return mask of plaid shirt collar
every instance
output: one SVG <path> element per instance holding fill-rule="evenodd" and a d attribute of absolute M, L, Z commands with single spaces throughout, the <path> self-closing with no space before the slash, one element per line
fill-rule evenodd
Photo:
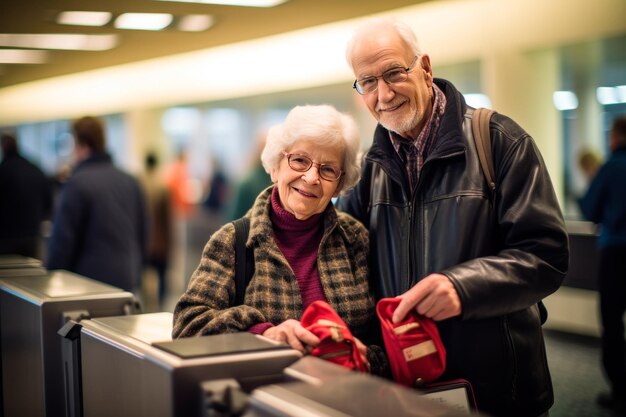
<path fill-rule="evenodd" d="M 394 132 L 389 132 L 392 143 L 396 151 L 406 163 L 408 177 L 411 184 L 411 190 L 416 183 L 424 163 L 435 141 L 434 139 L 437 133 L 441 119 L 444 113 L 446 104 L 446 99 L 444 94 L 439 87 L 433 84 L 434 101 L 433 106 L 433 110 L 425 126 L 419 134 L 416 140 L 410 140 L 405 138 Z"/>
<path fill-rule="evenodd" d="M 428 121 L 423 129 L 415 141 L 411 138 L 405 138 L 394 132 L 390 131 L 390 137 L 395 150 L 400 153 L 401 146 L 409 143 L 413 143 L 417 149 L 419 154 L 426 156 L 431 148 L 443 114 L 445 110 L 446 98 L 444 94 L 438 86 L 433 84 L 434 101 L 433 106 L 433 110 Z"/>

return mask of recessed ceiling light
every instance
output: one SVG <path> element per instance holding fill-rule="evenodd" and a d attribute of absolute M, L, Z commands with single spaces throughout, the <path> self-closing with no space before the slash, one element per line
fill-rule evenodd
<path fill-rule="evenodd" d="M 161 30 L 168 26 L 172 22 L 173 18 L 172 14 L 160 13 L 123 13 L 115 21 L 114 27 L 121 29 L 150 30 Z"/>
<path fill-rule="evenodd" d="M 223 5 L 234 6 L 257 7 L 273 7 L 284 3 L 289 0 L 158 0 L 161 1 L 169 1 L 184 2 L 193 3 L 210 4 Z"/>
<path fill-rule="evenodd" d="M 553 94 L 553 103 L 556 108 L 560 111 L 569 110 L 573 110 L 578 108 L 578 101 L 577 97 L 575 93 L 571 91 L 555 91 Z"/>
<path fill-rule="evenodd" d="M 214 23 L 214 17 L 210 15 L 194 14 L 192 15 L 188 15 L 182 16 L 179 20 L 177 25 L 178 29 L 182 31 L 197 32 L 203 31 L 209 29 Z"/>
<path fill-rule="evenodd" d="M 57 23 L 62 24 L 69 25 L 92 26 L 105 26 L 111 19 L 113 13 L 107 12 L 81 11 L 63 11 L 57 17 Z"/>
<path fill-rule="evenodd" d="M 46 62 L 48 57 L 47 51 L 37 50 L 9 49 L 0 49 L 0 63 L 5 64 L 41 64 Z"/>
<path fill-rule="evenodd" d="M 0 34 L 0 47 L 26 48 L 45 49 L 76 50 L 87 50 L 98 51 L 111 49 L 115 47 L 117 43 L 117 35 L 111 34 L 97 35 L 75 34 Z"/>
<path fill-rule="evenodd" d="M 621 103 L 626 103 L 626 85 L 620 85 L 615 87 L 617 90 L 619 99 Z"/>
<path fill-rule="evenodd" d="M 615 88 L 611 87 L 598 87 L 596 90 L 596 95 L 597 99 L 600 104 L 605 105 L 615 104 L 619 103 L 618 92 Z"/>

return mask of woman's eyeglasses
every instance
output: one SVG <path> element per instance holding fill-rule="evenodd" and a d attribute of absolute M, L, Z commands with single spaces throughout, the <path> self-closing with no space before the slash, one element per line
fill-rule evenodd
<path fill-rule="evenodd" d="M 342 170 L 336 165 L 313 162 L 310 158 L 304 155 L 287 153 L 283 151 L 283 155 L 287 157 L 289 167 L 295 171 L 300 172 L 307 172 L 314 164 L 318 169 L 318 171 L 321 178 L 328 181 L 336 181 L 340 179 L 343 174 Z"/>

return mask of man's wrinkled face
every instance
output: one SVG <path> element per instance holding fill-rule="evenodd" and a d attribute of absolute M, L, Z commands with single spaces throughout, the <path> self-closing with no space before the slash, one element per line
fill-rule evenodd
<path fill-rule="evenodd" d="M 422 128 L 432 109 L 432 92 L 433 78 L 428 55 L 422 54 L 418 59 L 412 70 L 408 72 L 407 80 L 398 83 L 388 84 L 381 78 L 377 79 L 378 84 L 376 91 L 361 96 L 369 110 L 379 123 L 389 130 L 393 131 L 405 137 L 415 138 Z M 400 37 L 393 31 L 386 32 L 363 36 L 352 54 L 351 63 L 357 80 L 373 76 L 379 76 L 390 69 L 409 67 L 416 55 L 408 49 Z"/>

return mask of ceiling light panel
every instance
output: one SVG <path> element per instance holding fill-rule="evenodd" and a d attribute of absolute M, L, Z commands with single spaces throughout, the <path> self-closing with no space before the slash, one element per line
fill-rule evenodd
<path fill-rule="evenodd" d="M 286 2 L 288 0 L 158 0 L 161 1 L 166 1 L 183 2 L 192 3 L 209 4 L 222 5 L 233 6 L 256 7 L 272 7 L 277 6 Z"/>
<path fill-rule="evenodd" d="M 214 25 L 214 17 L 211 15 L 193 14 L 195 15 L 186 15 L 179 18 L 177 28 L 182 31 L 193 32 L 197 32 L 204 31 L 208 29 Z"/>
<path fill-rule="evenodd" d="M 68 25 L 91 26 L 104 26 L 112 19 L 112 13 L 103 11 L 104 12 L 88 11 L 63 11 L 57 17 L 56 23 Z"/>
<path fill-rule="evenodd" d="M 106 35 L 66 34 L 0 34 L 0 47 L 24 48 L 47 49 L 72 50 L 81 50 L 100 51 L 114 48 L 117 44 L 117 35 L 112 34 Z"/>
<path fill-rule="evenodd" d="M 41 64 L 47 62 L 48 56 L 47 51 L 37 50 L 4 49 L 0 49 L 0 64 Z"/>
<path fill-rule="evenodd" d="M 148 30 L 156 31 L 163 29 L 172 23 L 173 17 L 171 14 L 159 13 L 123 13 L 115 20 L 114 27 L 121 29 Z"/>

